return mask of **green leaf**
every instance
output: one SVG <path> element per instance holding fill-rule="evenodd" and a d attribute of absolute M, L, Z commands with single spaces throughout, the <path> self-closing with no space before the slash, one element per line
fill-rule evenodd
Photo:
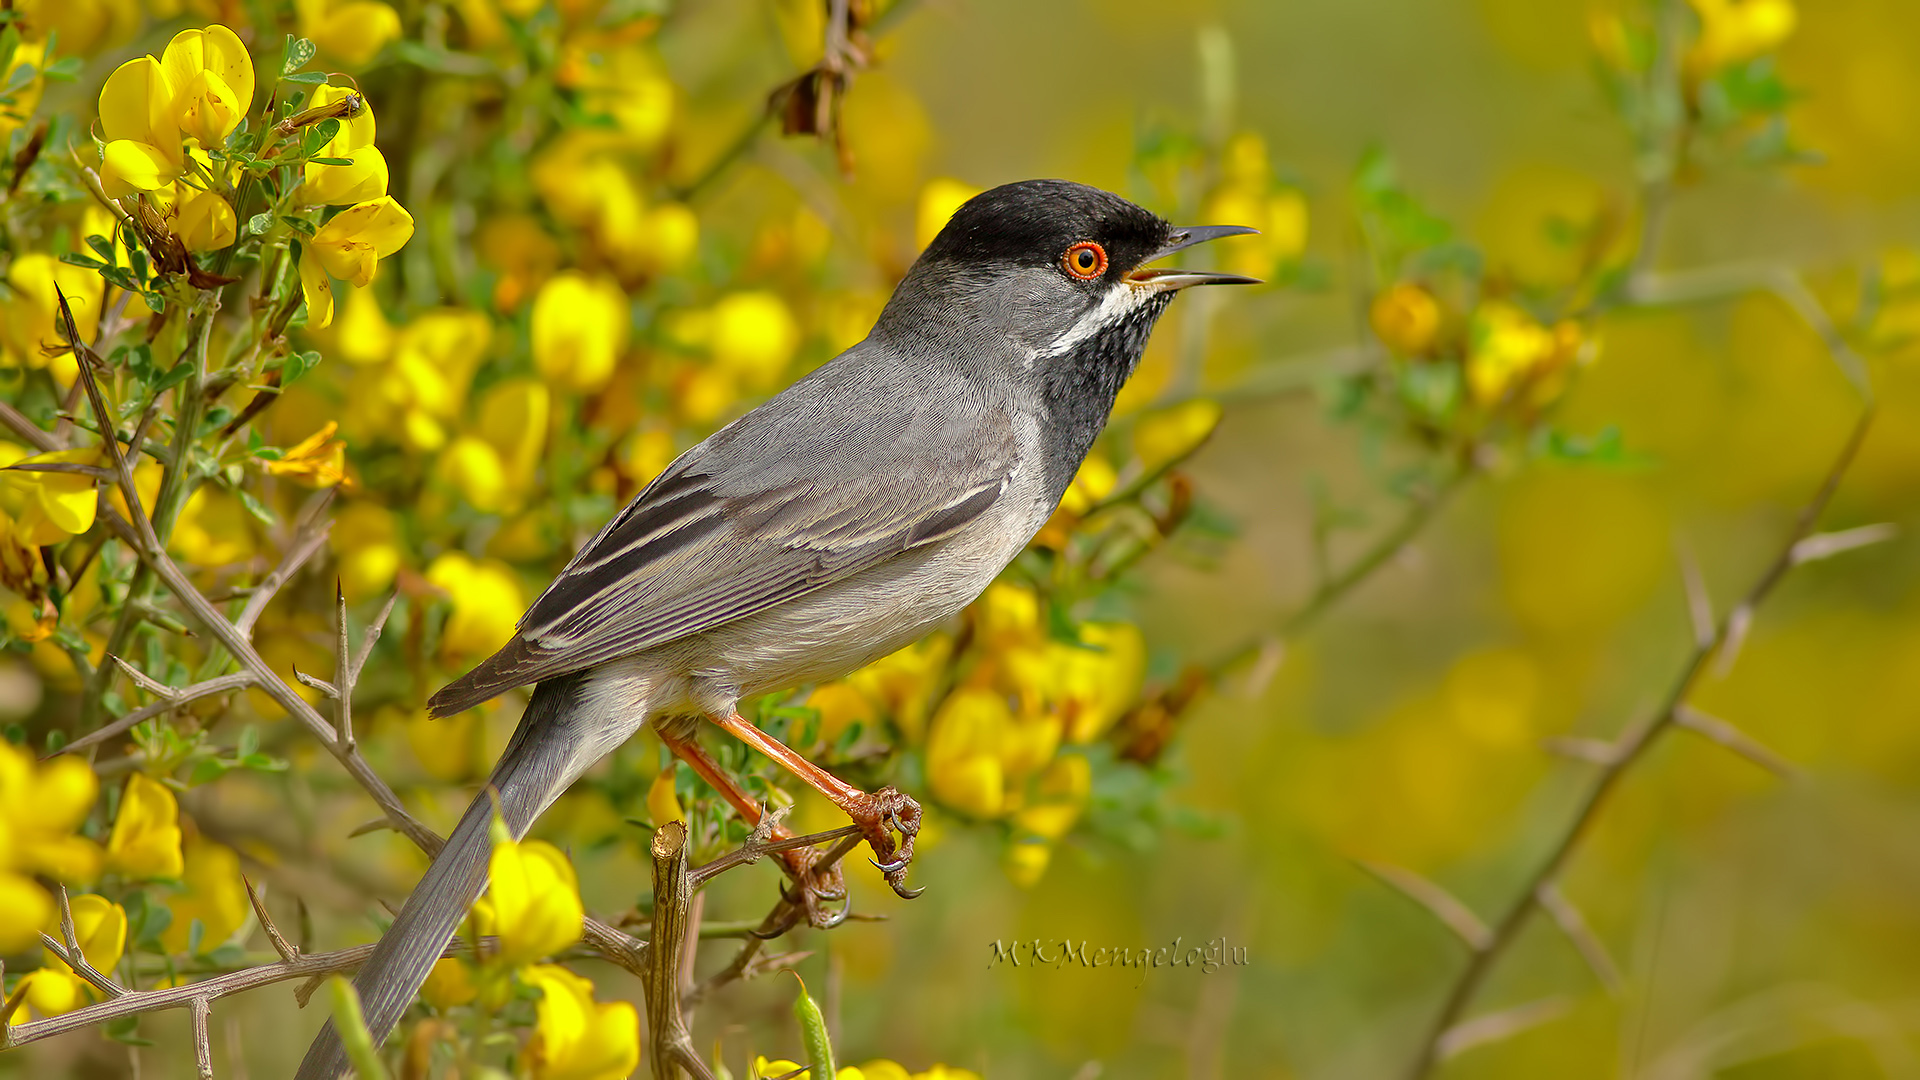
<path fill-rule="evenodd" d="M 69 252 L 61 255 L 61 262 L 90 269 L 105 269 L 107 264 L 87 255 L 76 252 Z"/>
<path fill-rule="evenodd" d="M 302 72 L 283 76 L 283 81 L 297 84 L 310 85 L 324 84 L 328 78 L 327 73 L 316 71 Z"/>
<path fill-rule="evenodd" d="M 283 77 L 291 75 L 303 67 L 313 59 L 317 51 L 315 44 L 309 38 L 290 38 L 286 45 L 286 58 L 283 64 L 282 73 Z"/>
<path fill-rule="evenodd" d="M 263 212 L 252 216 L 248 220 L 246 231 L 248 235 L 263 235 L 271 229 L 273 222 L 273 215 L 269 212 Z"/>
<path fill-rule="evenodd" d="M 290 354 L 282 364 L 281 383 L 282 388 L 289 386 L 307 372 L 318 366 L 322 358 L 319 352 L 311 350 L 299 353 Z"/>
<path fill-rule="evenodd" d="M 304 217 L 290 216 L 284 216 L 280 219 L 297 233 L 305 237 L 311 237 L 315 235 L 318 227 L 312 222 Z"/>
<path fill-rule="evenodd" d="M 83 69 L 83 64 L 81 58 L 77 56 L 68 56 L 57 59 L 46 67 L 44 73 L 49 80 L 60 81 L 71 81 L 79 75 Z"/>
<path fill-rule="evenodd" d="M 349 158 L 331 157 L 315 157 L 309 159 L 310 162 L 320 164 L 332 166 L 349 166 L 353 164 L 353 160 Z"/>
<path fill-rule="evenodd" d="M 232 491 L 239 499 L 250 514 L 264 524 L 270 527 L 278 527 L 278 520 L 275 514 L 256 497 L 244 489 L 235 487 Z"/>
<path fill-rule="evenodd" d="M 183 360 L 178 362 L 156 381 L 151 392 L 156 397 L 167 390 L 183 382 L 193 373 L 194 367 L 192 361 Z"/>
<path fill-rule="evenodd" d="M 107 265 L 117 265 L 113 242 L 110 238 L 96 235 L 88 235 L 84 238 L 88 246 L 94 250 Z"/>
<path fill-rule="evenodd" d="M 188 787 L 197 787 L 218 780 L 230 771 L 230 765 L 216 758 L 205 758 L 196 763 L 188 778 Z"/>
<path fill-rule="evenodd" d="M 244 726 L 237 739 L 236 750 L 236 755 L 243 758 L 253 755 L 258 751 L 259 743 L 259 734 L 256 725 L 249 724 Z"/>
<path fill-rule="evenodd" d="M 302 137 L 303 154 L 309 157 L 318 153 L 337 136 L 340 128 L 340 120 L 329 117 L 316 123 L 305 131 Z"/>

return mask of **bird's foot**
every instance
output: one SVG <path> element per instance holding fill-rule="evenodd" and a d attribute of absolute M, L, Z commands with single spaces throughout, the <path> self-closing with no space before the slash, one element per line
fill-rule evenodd
<path fill-rule="evenodd" d="M 905 883 L 906 871 L 913 857 L 915 841 L 922 822 L 922 809 L 915 800 L 894 788 L 886 787 L 873 793 L 847 811 L 854 824 L 859 826 L 874 855 L 873 863 L 883 874 L 890 887 L 902 898 L 911 899 L 919 896 L 923 889 L 909 889 Z M 900 841 L 896 845 L 894 833 L 899 833 Z"/>
<path fill-rule="evenodd" d="M 849 907 L 843 866 L 837 861 L 829 865 L 821 865 L 821 852 L 818 848 L 806 847 L 780 852 L 790 880 L 783 892 L 785 899 L 796 908 L 809 926 L 819 929 L 830 929 L 845 920 Z"/>

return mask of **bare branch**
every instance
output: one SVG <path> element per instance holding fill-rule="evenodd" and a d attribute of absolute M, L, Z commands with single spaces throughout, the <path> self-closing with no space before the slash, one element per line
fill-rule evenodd
<path fill-rule="evenodd" d="M 128 992 L 92 966 L 79 945 L 69 897 L 64 884 L 56 884 L 56 891 L 64 948 L 43 932 L 40 936 L 42 944 L 62 959 L 74 973 L 110 997 L 124 996 Z"/>
<path fill-rule="evenodd" d="M 264 906 L 262 899 L 249 879 L 243 875 L 243 880 L 250 903 L 259 922 L 274 948 L 283 961 L 293 961 L 299 958 L 300 953 L 298 949 L 287 942 L 278 930 Z"/>
<path fill-rule="evenodd" d="M 1678 546 L 1678 554 L 1690 621 L 1693 631 L 1693 638 L 1696 648 L 1706 648 L 1715 638 L 1717 631 L 1712 601 L 1702 578 L 1699 567 L 1690 550 L 1684 543 Z"/>
<path fill-rule="evenodd" d="M 255 683 L 252 673 L 243 671 L 222 676 L 179 689 L 161 687 L 169 692 L 160 700 L 128 714 L 64 746 L 59 753 L 73 753 L 98 744 L 122 734 L 142 722 L 167 713 L 198 700 L 243 689 Z M 135 680 L 144 687 L 153 680 L 140 673 Z M 113 657 L 132 678 L 136 671 Z"/>
<path fill-rule="evenodd" d="M 1441 1060 L 1448 1060 L 1470 1048 L 1501 1041 L 1566 1014 L 1570 1004 L 1563 998 L 1554 997 L 1518 1006 L 1466 1021 L 1447 1030 L 1439 1040 L 1437 1057 Z"/>
<path fill-rule="evenodd" d="M 357 685 L 362 671 L 381 635 L 387 622 L 395 607 L 400 594 L 397 590 L 390 595 L 380 611 L 370 624 L 363 638 L 359 652 L 353 662 L 347 684 L 350 686 Z"/>
<path fill-rule="evenodd" d="M 210 1003 L 206 997 L 195 997 L 190 1002 L 196 1063 L 199 1080 L 213 1080 L 209 1027 L 210 1013 Z"/>
<path fill-rule="evenodd" d="M 241 613 L 234 621 L 234 626 L 250 639 L 253 628 L 279 590 L 327 541 L 332 522 L 328 519 L 313 525 L 306 526 L 297 531 L 291 545 L 273 570 L 254 587 Z"/>
<path fill-rule="evenodd" d="M 1694 732 L 1733 752 L 1782 779 L 1793 779 L 1798 775 L 1794 765 L 1730 723 L 1683 704 L 1676 709 L 1673 720 L 1675 725 Z"/>
<path fill-rule="evenodd" d="M 345 749 L 351 752 L 356 746 L 352 726 L 351 700 L 353 689 L 352 677 L 355 667 L 351 652 L 346 601 L 341 584 L 336 577 L 336 664 L 334 682 L 336 705 L 336 738 Z"/>
<path fill-rule="evenodd" d="M 1456 1026 L 1495 963 L 1516 940 L 1546 889 L 1559 877 L 1627 772 L 1668 729 L 1684 725 L 1708 735 L 1688 701 L 1713 660 L 1727 663 L 1751 625 L 1753 614 L 1795 565 L 1795 550 L 1810 537 L 1852 464 L 1871 425 L 1874 412 L 1870 406 L 1863 411 L 1813 496 L 1806 504 L 1772 560 L 1707 643 L 1694 645 L 1664 703 L 1647 723 L 1635 726 L 1623 735 L 1572 816 L 1501 918 L 1494 924 L 1486 948 L 1475 951 L 1453 983 L 1422 1044 L 1408 1074 L 1415 1078 L 1425 1077 L 1445 1055 L 1481 1041 L 1460 1035 L 1472 1025 Z"/>
<path fill-rule="evenodd" d="M 1899 534 L 1899 526 L 1889 523 L 1879 523 L 1836 532 L 1814 534 L 1795 544 L 1791 553 L 1792 562 L 1796 565 L 1821 560 L 1855 549 L 1891 540 Z"/>
<path fill-rule="evenodd" d="M 1356 864 L 1372 876 L 1418 904 L 1450 930 L 1475 953 L 1487 949 L 1493 938 L 1491 930 L 1474 912 L 1442 887 L 1411 871 L 1395 866 L 1357 859 Z"/>
<path fill-rule="evenodd" d="M 339 693 L 332 683 L 304 673 L 293 667 L 294 678 L 303 685 L 320 693 L 329 698 L 337 698 Z M 334 733 L 330 730 L 329 735 L 330 741 Z"/>
<path fill-rule="evenodd" d="M 12 1045 L 18 1046 L 127 1017 L 192 1006 L 195 1000 L 210 1002 L 234 994 L 285 981 L 328 976 L 357 969 L 371 954 L 375 946 L 365 945 L 331 952 L 304 954 L 294 960 L 248 968 L 195 983 L 144 991 L 130 992 L 69 1013 L 12 1027 Z M 454 939 L 443 952 L 443 956 L 461 955 L 474 949 L 468 939 Z M 482 948 L 491 947 L 496 939 L 482 938 Z"/>
<path fill-rule="evenodd" d="M 682 947 L 687 934 L 693 889 L 687 863 L 687 829 L 684 822 L 670 820 L 655 831 L 649 848 L 653 863 L 654 916 L 649 944 L 650 961 L 643 985 L 646 999 L 652 1075 L 663 1080 L 673 1080 L 682 1068 L 703 1080 L 714 1080 L 694 1050 L 681 1005 Z"/>
<path fill-rule="evenodd" d="M 1619 756 L 1619 748 L 1613 743 L 1604 740 L 1575 736 L 1553 736 L 1541 739 L 1541 746 L 1550 753 L 1576 760 L 1604 766 L 1614 764 Z"/>
<path fill-rule="evenodd" d="M 1579 953 L 1610 995 L 1618 997 L 1623 990 L 1623 980 L 1618 968 L 1584 917 L 1554 882 L 1547 882 L 1536 891 L 1536 899 Z"/>
<path fill-rule="evenodd" d="M 8 402 L 0 399 L 0 423 L 41 452 L 50 452 L 62 449 L 62 445 L 54 436 L 40 428 Z"/>

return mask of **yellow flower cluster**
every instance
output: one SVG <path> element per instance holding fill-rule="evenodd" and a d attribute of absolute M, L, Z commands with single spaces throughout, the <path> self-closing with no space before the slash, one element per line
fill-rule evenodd
<path fill-rule="evenodd" d="M 500 998 L 510 974 L 539 991 L 534 1032 L 521 1053 L 522 1066 L 536 1080 L 621 1080 L 637 1067 L 640 1051 L 638 1015 L 628 1002 L 596 1003 L 592 982 L 553 963 L 536 963 L 580 941 L 584 914 L 574 870 L 564 853 L 541 841 L 512 841 L 496 820 L 488 894 L 473 908 L 474 931 L 497 936 L 498 949 L 476 970 L 463 959 L 449 958 L 437 962 L 421 992 L 428 1004 L 443 1011 L 483 998 Z"/>
<path fill-rule="evenodd" d="M 841 1066 L 835 1070 L 836 1080 L 982 1080 L 974 1071 L 936 1064 L 921 1072 L 911 1072 L 896 1062 L 885 1059 L 877 1059 L 858 1066 Z M 752 1076 L 757 1080 L 785 1076 L 802 1068 L 802 1064 L 784 1059 L 769 1059 L 761 1055 L 754 1060 Z M 809 1074 L 801 1073 L 803 1080 Z"/>
<path fill-rule="evenodd" d="M 1472 315 L 1466 370 L 1467 385 L 1475 403 L 1488 408 L 1517 396 L 1528 406 L 1538 408 L 1554 401 L 1564 392 L 1573 364 L 1592 355 L 1582 347 L 1587 342 L 1578 324 L 1566 319 L 1550 327 L 1543 326 L 1517 305 L 1501 300 L 1484 301 Z"/>
<path fill-rule="evenodd" d="M 1378 293 L 1369 309 L 1369 322 L 1378 340 L 1397 356 L 1423 361 L 1460 362 L 1468 399 L 1484 411 L 1511 407 L 1537 411 L 1557 400 L 1565 391 L 1574 368 L 1594 359 L 1595 342 L 1576 320 L 1561 320 L 1548 327 L 1511 300 L 1484 299 L 1463 317 L 1450 311 L 1432 291 L 1420 283 L 1401 281 Z"/>
<path fill-rule="evenodd" d="M 1697 74 L 1750 60 L 1777 49 L 1793 32 L 1797 23 L 1797 13 L 1793 0 L 1688 0 L 1700 22 L 1700 33 L 1686 59 L 1688 70 Z"/>
<path fill-rule="evenodd" d="M 124 908 L 98 895 L 89 894 L 72 897 L 69 904 L 75 931 L 74 937 L 88 965 L 101 972 L 110 972 L 118 964 L 125 949 L 128 925 Z M 98 991 L 50 950 L 43 949 L 43 965 L 23 978 L 16 992 L 24 987 L 26 1004 L 40 1016 L 53 1016 L 73 1011 L 95 1000 Z M 57 942 L 63 938 L 63 928 L 56 912 L 37 929 Z"/>
<path fill-rule="evenodd" d="M 1229 139 L 1221 159 L 1221 181 L 1208 198 L 1202 215 L 1206 220 L 1246 225 L 1259 230 L 1259 236 L 1242 238 L 1216 252 L 1223 269 L 1263 278 L 1304 253 L 1308 236 L 1309 215 L 1305 198 L 1300 189 L 1275 181 L 1264 140 L 1252 133 L 1241 133 Z"/>
<path fill-rule="evenodd" d="M 983 656 L 933 715 L 925 746 L 930 789 L 941 805 L 976 819 L 1005 819 L 1016 842 L 1009 850 L 1009 870 L 1017 880 L 1030 883 L 1044 872 L 1051 844 L 1065 835 L 1078 820 L 1092 787 L 1088 759 L 1061 747 L 1088 744 L 1105 733 L 1135 696 L 1144 677 L 1145 647 L 1139 631 L 1128 623 L 1082 623 L 1077 644 L 1048 636 L 1036 593 L 1026 587 L 1002 581 L 991 587 L 975 610 L 975 632 L 984 642 Z"/>
<path fill-rule="evenodd" d="M 99 873 L 104 858 L 98 845 L 77 833 L 98 796 L 98 783 L 89 765 L 78 757 L 58 757 L 39 765 L 28 752 L 0 739 L 0 954 L 19 953 L 36 942 L 38 929 L 57 917 L 52 896 L 34 878 L 35 874 L 78 885 L 92 881 Z"/>

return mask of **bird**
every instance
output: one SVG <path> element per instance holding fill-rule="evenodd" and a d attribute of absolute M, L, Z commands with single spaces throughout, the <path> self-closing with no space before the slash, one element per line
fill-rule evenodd
<path fill-rule="evenodd" d="M 1191 286 L 1259 283 L 1243 275 L 1158 268 L 1150 264 L 1198 243 L 1257 231 L 1244 226 L 1179 227 L 1118 195 L 1068 180 L 1028 180 L 995 187 L 965 201 L 902 277 L 868 336 L 679 456 L 585 544 L 523 615 L 509 644 L 430 697 L 431 714 L 446 717 L 530 684 L 534 690 L 498 764 L 354 980 L 375 1046 L 392 1030 L 485 885 L 495 816 L 517 838 L 586 769 L 647 725 L 754 825 L 762 811 L 701 749 L 693 734 L 708 719 L 816 787 L 859 826 L 889 884 L 902 895 L 921 808 L 892 787 L 865 793 L 802 758 L 737 714 L 740 699 L 835 679 L 913 642 L 979 596 L 1049 519 L 1106 423 L 1156 324 L 1176 295 Z M 841 895 L 836 869 L 810 877 L 810 848 L 784 853 L 810 920 L 825 926 L 816 899 Z M 333 1080 L 349 1068 L 342 1042 L 328 1020 L 299 1066 L 299 1080 Z"/>

